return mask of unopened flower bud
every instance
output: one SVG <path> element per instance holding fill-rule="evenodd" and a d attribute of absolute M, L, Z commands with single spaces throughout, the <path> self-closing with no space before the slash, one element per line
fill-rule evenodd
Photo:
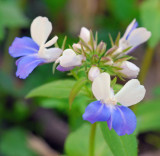
<path fill-rule="evenodd" d="M 101 41 L 98 46 L 97 49 L 98 54 L 99 53 L 103 53 L 106 49 L 107 45 L 102 41 Z"/>
<path fill-rule="evenodd" d="M 94 66 L 92 66 L 89 71 L 88 75 L 88 79 L 92 81 L 100 74 L 100 69 L 98 67 Z"/>
<path fill-rule="evenodd" d="M 131 78 L 129 79 L 133 78 L 136 78 L 138 75 L 140 70 L 139 67 L 138 67 L 134 64 L 128 61 L 124 61 L 121 66 L 122 70 L 120 70 L 121 73 L 127 76 L 127 78 Z"/>
<path fill-rule="evenodd" d="M 113 61 L 110 57 L 105 57 L 107 56 L 103 57 L 102 56 L 101 61 L 106 62 L 103 64 L 108 65 L 113 65 L 114 62 Z"/>
<path fill-rule="evenodd" d="M 81 49 L 81 45 L 78 43 L 74 43 L 72 46 L 75 51 L 78 49 Z"/>
<path fill-rule="evenodd" d="M 82 27 L 80 33 L 80 39 L 81 37 L 84 41 L 84 42 L 88 43 L 90 40 L 90 32 L 86 27 Z"/>

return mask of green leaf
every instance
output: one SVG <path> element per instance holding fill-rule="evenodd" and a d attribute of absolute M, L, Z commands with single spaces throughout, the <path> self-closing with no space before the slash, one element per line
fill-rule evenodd
<path fill-rule="evenodd" d="M 159 113 L 160 107 L 160 99 L 158 98 L 159 99 L 155 99 L 143 102 L 138 104 L 135 109 L 135 113 L 137 117 L 137 129 L 138 133 L 147 132 L 147 131 L 160 130 L 160 111 Z"/>
<path fill-rule="evenodd" d="M 66 111 L 72 112 L 69 110 L 68 99 L 69 98 L 63 98 L 59 99 L 57 98 L 44 98 L 46 99 L 42 99 L 38 102 L 39 106 L 46 108 L 53 109 L 53 108 L 61 111 L 68 110 Z M 79 96 L 81 95 L 77 96 L 73 102 L 72 110 L 73 109 L 76 107 L 80 107 L 79 108 L 81 111 L 81 115 L 85 110 L 86 105 L 90 103 L 91 102 L 89 98 L 85 96 Z"/>
<path fill-rule="evenodd" d="M 74 132 L 70 133 L 66 141 L 65 145 L 65 149 L 67 156 L 88 156 L 89 154 L 89 142 L 90 132 L 91 126 L 88 124 L 84 124 L 84 125 Z M 95 140 L 95 155 L 98 156 L 113 156 L 104 139 L 101 131 L 99 125 L 97 125 Z"/>
<path fill-rule="evenodd" d="M 11 75 L 9 75 L 6 73 L 0 70 L 0 90 L 2 95 L 2 92 L 7 94 L 16 95 L 17 93 L 15 89 L 15 87 L 13 81 L 10 76 Z"/>
<path fill-rule="evenodd" d="M 28 19 L 24 16 L 22 11 L 19 6 L 18 3 L 17 3 L 10 1 L 0 1 L 0 22 L 3 26 L 12 27 L 17 27 L 26 26 L 28 23 Z"/>
<path fill-rule="evenodd" d="M 71 106 L 74 100 L 77 95 L 87 82 L 88 80 L 84 78 L 83 78 L 79 80 L 74 84 L 74 85 L 70 93 L 69 98 L 69 103 L 71 109 Z"/>
<path fill-rule="evenodd" d="M 23 14 L 22 9 L 21 11 L 19 4 L 18 6 L 18 2 L 12 1 L 6 1 L 8 0 L 4 1 L 0 0 L 0 40 L 2 40 L 4 38 L 5 34 L 5 28 L 13 28 L 26 27 L 28 24 L 28 20 Z"/>
<path fill-rule="evenodd" d="M 114 16 L 114 18 L 119 20 L 120 21 L 127 22 L 125 23 L 131 22 L 130 20 L 136 17 L 137 17 L 138 11 L 138 7 L 136 6 L 136 2 L 137 0 L 111 0 L 110 1 L 106 0 L 106 1 L 108 8 Z"/>
<path fill-rule="evenodd" d="M 77 81 L 73 80 L 57 80 L 59 81 L 54 81 L 50 83 L 48 83 L 32 90 L 30 91 L 26 97 L 27 98 L 37 97 L 41 97 L 58 98 L 68 98 L 70 93 L 71 89 L 75 83 Z"/>
<path fill-rule="evenodd" d="M 142 25 L 152 32 L 152 35 L 149 41 L 150 48 L 151 46 L 152 48 L 156 46 L 160 39 L 160 31 L 159 27 L 160 23 L 160 1 L 158 0 L 145 0 L 147 1 L 143 1 L 142 5 L 141 3 L 140 12 L 140 18 L 141 16 Z"/>
<path fill-rule="evenodd" d="M 153 94 L 158 97 L 160 94 L 160 86 L 158 86 L 153 89 Z"/>
<path fill-rule="evenodd" d="M 56 17 L 59 12 L 60 14 L 60 11 L 64 10 L 64 8 L 67 2 L 67 0 L 57 0 L 59 1 L 55 0 L 43 0 L 46 4 L 48 8 L 52 14 L 52 16 L 55 16 Z"/>
<path fill-rule="evenodd" d="M 106 143 L 111 151 L 112 155 L 115 156 L 137 156 L 137 143 L 135 135 L 127 135 L 121 136 L 117 135 L 117 134 L 113 129 L 111 130 L 110 131 L 106 122 L 101 122 L 100 125 L 104 138 L 106 142 Z"/>
<path fill-rule="evenodd" d="M 37 154 L 31 150 L 28 146 L 27 140 L 27 136 L 26 132 L 22 129 L 18 128 L 15 128 L 5 131 L 1 137 L 0 144 L 0 150 L 3 155 L 8 156 L 36 156 Z"/>
<path fill-rule="evenodd" d="M 123 86 L 120 84 L 116 84 L 113 86 L 114 92 L 115 93 L 117 93 Z"/>

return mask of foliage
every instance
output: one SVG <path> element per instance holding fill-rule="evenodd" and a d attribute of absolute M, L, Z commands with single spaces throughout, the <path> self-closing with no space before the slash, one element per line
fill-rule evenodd
<path fill-rule="evenodd" d="M 131 156 L 136 156 L 137 154 L 137 143 L 136 136 L 132 134 L 133 135 L 130 135 L 118 136 L 114 130 L 109 130 L 108 125 L 107 127 L 107 123 L 103 122 L 104 123 L 100 123 L 101 128 L 104 138 L 106 142 L 106 143 L 110 149 L 113 156 L 117 156 L 121 155 L 126 156 L 130 155 Z"/>
<path fill-rule="evenodd" d="M 147 0 L 143 2 L 140 8 L 140 12 L 142 25 L 146 27 L 146 28 L 152 32 L 152 36 L 150 40 L 149 39 L 149 44 L 152 48 L 156 46 L 158 43 L 160 39 L 160 31 L 159 27 L 160 23 L 160 1 L 158 0 Z"/>
<path fill-rule="evenodd" d="M 74 132 L 71 133 L 68 137 L 65 144 L 65 149 L 67 156 L 84 156 L 88 156 L 89 154 L 89 141 L 90 129 L 90 125 L 86 124 L 84 124 L 84 125 Z M 108 155 L 112 156 L 112 152 L 111 152 L 110 148 L 108 148 L 107 144 L 106 144 L 101 131 L 99 125 L 96 132 L 95 145 L 95 155 L 104 156 Z"/>
<path fill-rule="evenodd" d="M 114 39 L 120 28 L 120 31 L 124 29 L 129 22 L 136 18 L 141 26 L 145 27 L 153 33 L 148 43 L 153 50 L 160 40 L 160 31 L 159 27 L 160 23 L 160 4 L 159 0 L 145 0 L 141 2 L 137 0 L 107 0 L 103 3 L 99 2 L 96 11 L 95 6 L 90 5 L 93 12 L 94 18 L 90 17 L 89 13 L 85 12 L 85 8 L 81 13 L 79 5 L 75 8 L 71 8 L 71 1 L 67 0 L 43 0 L 39 1 L 15 0 L 0 0 L 0 44 L 0 61 L 2 65 L 5 60 L 12 69 L 6 74 L 6 66 L 1 66 L 0 73 L 0 138 L 0 155 L 11 156 L 37 156 L 37 154 L 28 147 L 27 136 L 33 129 L 27 125 L 33 124 L 30 120 L 32 113 L 38 107 L 42 107 L 45 109 L 54 109 L 58 116 L 67 122 L 69 126 L 70 132 L 65 144 L 65 151 L 67 156 L 88 156 L 89 150 L 90 125 L 83 121 L 82 116 L 87 105 L 94 100 L 91 90 L 91 82 L 83 78 L 84 74 L 78 72 L 78 81 L 65 78 L 67 74 L 58 72 L 53 76 L 51 73 L 51 64 L 40 67 L 33 72 L 32 76 L 23 81 L 17 79 L 12 75 L 15 71 L 15 65 L 5 58 L 8 53 L 7 49 L 10 44 L 12 36 L 11 31 L 19 33 L 19 37 L 24 36 L 29 36 L 28 24 L 32 17 L 37 15 L 48 16 L 55 26 L 54 29 L 59 37 L 58 44 L 63 43 L 64 35 L 69 32 L 68 24 L 74 26 L 69 30 L 76 29 L 80 26 L 77 22 L 72 24 L 67 20 L 71 18 L 68 13 L 68 9 L 75 9 L 79 11 L 80 15 L 79 21 L 85 26 L 92 27 L 95 29 L 99 29 L 99 38 L 107 42 L 106 49 L 111 48 L 108 35 L 110 31 Z M 148 140 L 156 147 L 153 140 L 160 141 L 155 132 L 160 132 L 160 117 L 159 112 L 160 108 L 159 101 L 160 90 L 157 86 L 153 91 L 155 95 L 152 99 L 144 101 L 132 108 L 137 118 L 137 128 L 135 134 L 122 136 L 117 136 L 114 130 L 109 130 L 106 122 L 101 123 L 97 123 L 95 143 L 95 155 L 102 156 L 110 155 L 111 156 L 137 156 L 137 143 L 136 136 L 146 133 Z M 111 83 L 115 93 L 119 91 L 122 87 L 119 80 L 116 76 Z M 76 43 L 75 34 L 69 33 L 65 46 L 67 48 L 74 43 Z M 107 64 L 104 71 L 109 71 L 113 76 L 119 69 L 117 68 L 112 69 Z M 87 69 L 92 64 L 91 59 L 88 59 L 86 65 Z M 120 36 L 117 36 L 118 40 L 115 44 L 117 47 Z M 35 129 L 38 129 L 35 133 L 39 132 L 39 128 L 34 125 Z M 91 24 L 86 19 L 92 19 Z M 149 132 L 155 133 L 155 135 L 149 135 Z M 131 59 L 128 57 L 119 59 Z M 104 66 L 104 64 L 100 64 L 100 68 Z M 73 106 L 69 110 L 69 104 Z M 81 40 L 82 45 L 86 48 L 84 44 Z M 24 94 L 27 97 L 24 99 Z M 88 23 L 86 25 L 85 19 Z M 94 23 L 94 26 L 90 25 Z"/>
<path fill-rule="evenodd" d="M 12 129 L 11 129 L 3 133 L 2 137 L 1 135 L 0 147 L 0 151 L 6 156 L 37 156 L 37 154 L 31 150 L 28 146 L 27 135 L 26 131 L 20 128 L 14 128 Z"/>
<path fill-rule="evenodd" d="M 106 0 L 107 4 L 109 4 L 108 8 L 112 13 L 114 16 L 114 18 L 118 19 L 120 21 L 126 22 L 126 23 L 131 21 L 131 19 L 136 18 L 137 18 L 138 14 L 138 8 L 136 2 L 137 4 L 137 0 L 122 0 L 124 1 L 118 0 L 110 1 Z"/>
<path fill-rule="evenodd" d="M 148 101 L 145 101 L 141 103 L 138 104 L 135 110 L 135 112 L 137 116 L 137 121 L 138 121 L 137 125 L 137 129 L 138 133 L 140 133 L 150 131 L 156 131 L 160 130 L 160 117 L 159 113 L 160 107 L 159 103 L 160 99 L 158 98 L 154 99 Z"/>
<path fill-rule="evenodd" d="M 22 8 L 21 10 L 18 3 L 14 1 L 6 0 L 7 1 L 0 0 L 0 40 L 2 40 L 4 36 L 5 33 L 4 32 L 5 30 L 3 29 L 8 28 L 18 28 L 26 26 L 28 23 L 28 19 L 23 15 Z"/>

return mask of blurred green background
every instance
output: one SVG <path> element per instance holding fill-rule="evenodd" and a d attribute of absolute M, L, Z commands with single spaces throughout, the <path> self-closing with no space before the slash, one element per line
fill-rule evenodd
<path fill-rule="evenodd" d="M 148 156 L 160 155 L 160 102 L 159 98 L 160 94 L 160 31 L 160 0 L 0 0 L 0 156 L 56 156 L 64 153 L 68 156 L 78 156 L 73 154 L 74 150 L 70 152 L 70 142 L 68 141 L 64 150 L 64 142 L 69 132 L 74 131 L 83 124 L 82 117 L 87 101 L 84 97 L 77 97 L 70 112 L 67 97 L 69 91 L 60 91 L 56 93 L 59 86 L 69 88 L 73 84 L 72 79 L 63 83 L 57 81 L 62 80 L 67 78 L 67 73 L 62 73 L 57 71 L 53 76 L 52 71 L 52 64 L 46 64 L 35 69 L 26 80 L 21 80 L 15 77 L 16 68 L 15 61 L 8 53 L 8 49 L 15 37 L 30 36 L 30 24 L 35 17 L 40 16 L 47 16 L 53 25 L 52 35 L 59 35 L 58 43 L 61 45 L 65 35 L 67 35 L 67 47 L 78 41 L 78 37 L 81 27 L 85 26 L 94 32 L 98 31 L 99 39 L 107 42 L 109 49 L 110 45 L 108 34 L 110 33 L 114 39 L 120 31 L 123 34 L 128 24 L 135 18 L 136 18 L 140 26 L 145 27 L 152 32 L 152 37 L 148 42 L 140 46 L 131 54 L 137 58 L 134 63 L 142 67 L 141 80 L 144 84 L 147 90 L 147 94 L 144 102 L 140 106 L 136 108 L 135 112 L 140 123 L 139 132 L 137 133 L 139 142 L 139 155 Z M 53 95 L 33 98 L 29 99 L 24 98 L 31 90 L 49 82 L 52 87 Z M 83 146 L 83 141 L 77 137 L 76 142 Z M 89 132 L 83 128 L 81 134 Z M 41 94 L 45 92 L 42 87 Z M 82 153 L 79 156 L 86 155 Z M 67 82 L 69 86 L 65 86 Z"/>

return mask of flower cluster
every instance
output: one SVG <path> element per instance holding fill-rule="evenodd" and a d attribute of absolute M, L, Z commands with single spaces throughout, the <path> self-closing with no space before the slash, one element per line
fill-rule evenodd
<path fill-rule="evenodd" d="M 89 104 L 86 109 L 83 115 L 83 119 L 93 123 L 97 121 L 103 121 L 107 122 L 109 128 L 112 129 L 113 128 L 117 133 L 119 135 L 132 134 L 136 127 L 136 118 L 133 112 L 127 107 L 140 102 L 144 98 L 145 92 L 145 88 L 141 85 L 137 79 L 135 79 L 138 75 L 140 70 L 137 66 L 129 61 L 132 57 L 128 55 L 131 52 L 139 45 L 147 41 L 151 37 L 151 32 L 142 27 L 137 28 L 138 25 L 135 18 L 127 28 L 126 31 L 121 38 L 119 33 L 114 43 L 111 35 L 110 38 L 112 47 L 109 49 L 107 49 L 107 45 L 104 41 L 98 42 L 98 35 L 96 32 L 95 38 L 92 31 L 82 26 L 79 37 L 79 42 L 74 44 L 67 49 L 59 48 L 57 43 L 58 37 L 56 36 L 47 42 L 47 40 L 52 30 L 52 26 L 50 21 L 45 17 L 39 16 L 32 21 L 31 28 L 31 38 L 29 37 L 15 38 L 15 39 L 9 49 L 9 54 L 15 58 L 20 57 L 16 62 L 17 68 L 16 76 L 20 78 L 25 79 L 37 66 L 42 64 L 47 63 L 55 62 L 56 69 L 63 72 L 73 70 L 76 66 L 79 71 L 84 71 L 88 74 L 85 76 L 89 79 L 92 84 L 92 90 L 93 94 L 97 100 Z M 117 76 L 121 79 L 128 78 L 133 80 L 129 80 L 119 92 L 115 94 L 113 88 L 111 88 L 111 76 Z M 54 45 L 55 43 L 55 48 L 48 48 Z"/>

